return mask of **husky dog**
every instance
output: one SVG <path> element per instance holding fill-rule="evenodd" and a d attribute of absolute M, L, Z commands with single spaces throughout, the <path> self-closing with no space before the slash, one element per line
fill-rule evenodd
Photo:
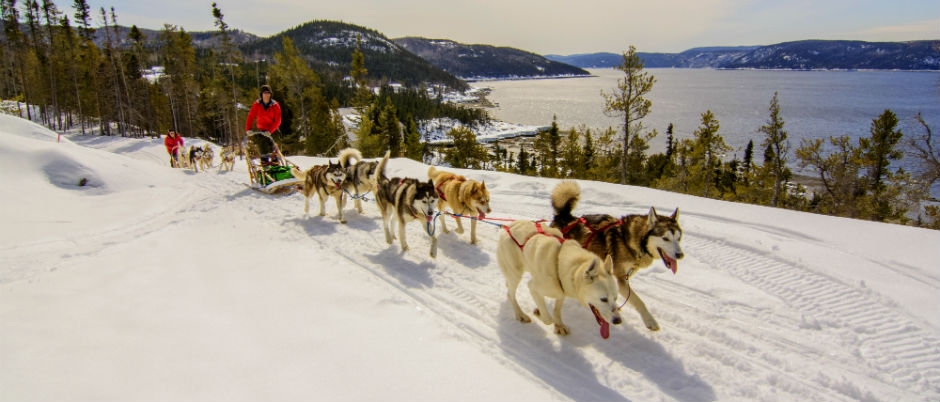
<path fill-rule="evenodd" d="M 580 188 L 575 181 L 563 181 L 556 186 L 552 193 L 551 198 L 554 216 L 551 226 L 560 229 L 566 238 L 574 239 L 586 249 L 602 257 L 609 256 L 613 258 L 614 272 L 618 282 L 620 292 L 641 316 L 647 328 L 652 331 L 658 331 L 660 327 L 639 296 L 630 287 L 629 280 L 638 270 L 649 267 L 657 255 L 669 269 L 675 274 L 677 270 L 677 260 L 684 256 L 680 246 L 682 230 L 678 222 L 678 208 L 669 216 L 658 215 L 652 206 L 648 214 L 626 215 L 618 219 L 609 215 L 597 214 L 574 217 L 572 212 L 580 198 Z"/>
<path fill-rule="evenodd" d="M 189 151 L 185 148 L 180 148 L 180 154 L 177 160 L 177 165 L 176 167 L 188 169 L 191 168 L 191 164 L 190 160 Z"/>
<path fill-rule="evenodd" d="M 338 220 L 342 223 L 346 223 L 343 213 L 343 209 L 345 205 L 345 197 L 342 191 L 344 181 L 346 176 L 340 164 L 333 164 L 332 161 L 328 161 L 328 165 L 321 165 L 313 166 L 304 173 L 296 167 L 291 166 L 291 172 L 294 177 L 303 181 L 303 186 L 302 191 L 305 198 L 304 211 L 306 217 L 309 213 L 309 199 L 316 193 L 320 202 L 320 207 L 319 216 L 325 216 L 325 205 L 327 197 L 332 196 L 336 201 L 338 212 Z"/>
<path fill-rule="evenodd" d="M 198 161 L 200 166 L 204 171 L 208 171 L 212 166 L 214 162 L 214 152 L 209 143 L 205 143 L 202 149 L 202 153 L 201 157 Z"/>
<path fill-rule="evenodd" d="M 219 168 L 219 172 L 224 171 L 232 171 L 234 168 L 235 158 L 235 154 L 234 150 L 230 147 L 223 147 L 220 153 L 220 158 L 221 160 Z"/>
<path fill-rule="evenodd" d="M 529 290 L 537 306 L 533 313 L 546 325 L 554 324 L 555 334 L 567 335 L 569 330 L 562 320 L 562 308 L 565 298 L 572 298 L 590 307 L 601 327 L 601 335 L 606 339 L 609 335 L 609 322 L 618 325 L 622 322 L 617 303 L 618 294 L 617 283 L 612 274 L 613 263 L 609 255 L 604 262 L 596 255 L 582 248 L 577 242 L 564 240 L 560 231 L 541 222 L 517 221 L 503 227 L 506 231 L 500 234 L 497 247 L 497 260 L 506 281 L 508 299 L 515 311 L 516 318 L 523 323 L 531 322 L 531 318 L 522 311 L 516 298 L 516 290 L 526 272 L 530 273 Z M 555 299 L 553 314 L 549 316 L 545 301 L 546 297 Z"/>
<path fill-rule="evenodd" d="M 445 205 L 451 208 L 454 214 L 470 215 L 483 219 L 487 213 L 491 212 L 489 204 L 490 198 L 485 182 L 481 183 L 453 173 L 439 170 L 432 166 L 428 170 L 428 176 L 432 181 L 439 196 L 438 209 L 443 212 Z M 476 219 L 470 219 L 470 244 L 477 244 L 476 229 L 477 223 Z M 455 217 L 457 226 L 456 233 L 464 233 L 461 217 Z M 445 221 L 445 216 L 441 215 L 440 222 L 443 232 L 448 233 Z"/>
<path fill-rule="evenodd" d="M 389 156 L 389 151 L 385 155 L 379 163 L 377 169 L 377 182 L 376 201 L 382 216 L 382 224 L 387 244 L 392 244 L 395 237 L 394 232 L 396 220 L 399 228 L 399 239 L 402 251 L 409 249 L 406 239 L 405 224 L 416 219 L 429 227 L 433 222 L 435 207 L 438 201 L 438 196 L 431 181 L 423 182 L 413 178 L 389 178 L 385 176 L 385 169 Z M 428 230 L 431 239 L 430 256 L 436 258 L 437 248 L 437 238 Z"/>
<path fill-rule="evenodd" d="M 346 177 L 345 188 L 348 193 L 354 194 L 355 206 L 359 214 L 363 213 L 362 205 L 360 196 L 367 193 L 376 191 L 378 161 L 363 161 L 361 152 L 354 148 L 345 148 L 338 154 L 339 164 L 342 165 L 346 172 Z"/>
<path fill-rule="evenodd" d="M 193 145 L 189 147 L 188 157 L 190 166 L 195 172 L 199 173 L 199 167 L 203 164 L 201 163 L 203 156 L 204 150 L 201 148 Z"/>

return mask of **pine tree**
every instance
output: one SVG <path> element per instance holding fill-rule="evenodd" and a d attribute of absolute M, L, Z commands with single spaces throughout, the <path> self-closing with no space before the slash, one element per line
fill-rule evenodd
<path fill-rule="evenodd" d="M 411 115 L 409 114 L 406 119 L 405 130 L 403 135 L 404 139 L 404 156 L 420 162 L 423 161 L 424 146 L 421 142 L 421 135 L 419 131 L 417 123 Z"/>
<path fill-rule="evenodd" d="M 469 129 L 465 127 L 459 127 L 448 130 L 447 137 L 452 140 L 453 146 L 446 152 L 445 159 L 451 166 L 458 168 L 481 169 L 483 165 L 486 161 L 487 155 L 485 148 L 478 143 L 475 134 Z"/>
<path fill-rule="evenodd" d="M 703 187 L 702 195 L 707 198 L 710 196 L 710 191 L 716 179 L 717 173 L 721 165 L 721 155 L 731 150 L 719 133 L 720 123 L 715 118 L 712 112 L 709 110 L 702 114 L 702 124 L 695 132 L 690 157 L 691 161 L 690 172 L 693 182 L 701 183 Z"/>
<path fill-rule="evenodd" d="M 397 116 L 397 112 L 394 105 L 389 98 L 385 98 L 384 106 L 379 116 L 379 124 L 381 135 L 387 137 L 385 141 L 392 156 L 395 157 L 402 156 L 402 133 Z"/>
<path fill-rule="evenodd" d="M 353 51 L 351 65 L 350 75 L 356 87 L 354 97 L 352 102 L 353 106 L 361 115 L 372 102 L 372 93 L 369 87 L 367 79 L 368 70 L 365 66 L 365 61 L 364 54 L 360 51 L 361 43 L 361 35 L 357 34 L 356 41 L 356 47 Z"/>
<path fill-rule="evenodd" d="M 216 77 L 213 81 L 216 85 L 219 92 L 215 98 L 218 102 L 217 107 L 222 120 L 219 125 L 221 132 L 221 143 L 226 144 L 231 144 L 235 142 L 241 142 L 241 132 L 237 106 L 239 95 L 239 90 L 235 81 L 236 69 L 242 59 L 241 55 L 231 38 L 228 25 L 224 20 L 224 14 L 214 1 L 211 6 L 214 25 L 218 30 L 215 35 L 220 39 L 220 44 L 216 48 L 218 52 L 215 61 L 214 73 Z M 225 88 L 228 96 L 224 96 L 221 92 Z"/>
<path fill-rule="evenodd" d="M 778 204 L 784 184 L 790 179 L 790 172 L 787 166 L 789 147 L 788 134 L 783 128 L 785 123 L 780 115 L 780 107 L 778 99 L 778 93 L 775 92 L 770 104 L 768 121 L 758 130 L 766 135 L 761 145 L 766 147 L 764 169 L 768 171 L 769 176 L 773 184 L 773 191 L 770 205 L 776 207 Z"/>
<path fill-rule="evenodd" d="M 650 113 L 652 102 L 644 98 L 652 89 L 655 79 L 652 75 L 643 71 L 644 63 L 637 54 L 634 46 L 630 46 L 628 51 L 623 54 L 623 62 L 616 67 L 625 73 L 625 77 L 618 81 L 618 88 L 610 94 L 602 92 L 605 99 L 605 113 L 621 116 L 623 120 L 624 132 L 622 150 L 621 154 L 623 158 L 620 164 L 620 184 L 628 184 L 628 170 L 630 166 L 642 166 L 646 154 L 634 152 L 639 148 L 643 148 L 646 144 L 638 144 L 634 142 L 645 141 L 652 137 L 642 137 L 641 133 L 643 129 L 642 120 Z M 639 160 L 628 160 L 630 158 Z"/>
<path fill-rule="evenodd" d="M 901 129 L 896 129 L 898 122 L 896 115 L 890 110 L 885 110 L 878 118 L 873 120 L 870 129 L 871 137 L 859 139 L 862 164 L 867 171 L 867 184 L 872 197 L 872 219 L 878 221 L 899 219 L 903 214 L 904 210 L 899 203 L 900 189 L 896 189 L 896 180 L 902 180 L 903 171 L 896 173 L 891 172 L 889 168 L 891 161 L 900 160 L 903 156 L 903 151 L 897 148 L 903 136 Z"/>

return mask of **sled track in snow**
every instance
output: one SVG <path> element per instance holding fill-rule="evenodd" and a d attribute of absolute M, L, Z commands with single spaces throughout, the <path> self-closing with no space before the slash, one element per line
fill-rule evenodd
<path fill-rule="evenodd" d="M 711 238 L 699 235 L 694 238 L 686 237 L 686 253 L 719 270 L 724 271 L 786 302 L 806 317 L 835 324 L 850 331 L 855 335 L 854 343 L 862 361 L 880 371 L 892 373 L 893 380 L 898 386 L 940 393 L 940 340 L 909 318 L 895 313 L 885 305 L 890 302 L 872 293 L 850 287 L 830 277 L 804 269 L 800 265 L 751 250 L 746 246 L 728 243 L 725 239 Z"/>

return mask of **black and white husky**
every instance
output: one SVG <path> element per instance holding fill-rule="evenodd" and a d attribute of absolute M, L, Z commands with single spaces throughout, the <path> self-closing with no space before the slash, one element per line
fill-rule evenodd
<path fill-rule="evenodd" d="M 377 180 L 376 201 L 382 216 L 383 228 L 387 244 L 392 244 L 395 237 L 394 232 L 396 221 L 399 231 L 398 235 L 402 251 L 408 250 L 405 232 L 405 225 L 409 222 L 417 220 L 424 225 L 432 225 L 438 198 L 432 181 L 423 182 L 413 178 L 388 178 L 385 174 L 385 169 L 389 156 L 389 151 L 379 163 L 377 169 Z M 431 231 L 427 230 L 431 239 L 430 256 L 436 258 L 437 248 L 437 239 Z"/>
<path fill-rule="evenodd" d="M 361 153 L 358 149 L 352 148 L 347 148 L 340 151 L 338 157 L 339 163 L 344 169 L 346 173 L 346 180 L 344 183 L 345 190 L 354 197 L 356 210 L 361 214 L 363 213 L 361 201 L 361 196 L 367 193 L 376 191 L 378 161 L 364 161 Z"/>

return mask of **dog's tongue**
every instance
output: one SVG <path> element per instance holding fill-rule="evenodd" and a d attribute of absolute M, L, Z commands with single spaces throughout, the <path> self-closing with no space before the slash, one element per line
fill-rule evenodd
<path fill-rule="evenodd" d="M 610 335 L 610 326 L 608 322 L 602 317 L 596 308 L 592 305 L 590 305 L 593 314 L 594 314 L 598 324 L 600 325 L 600 334 L 603 339 L 608 339 Z"/>
<path fill-rule="evenodd" d="M 484 220 L 485 218 L 485 213 L 478 209 L 478 215 L 477 219 L 480 220 Z"/>
<path fill-rule="evenodd" d="M 676 274 L 678 266 L 677 267 L 677 262 L 676 260 L 671 258 L 664 253 L 660 250 L 659 252 L 662 260 L 666 266 L 668 268 L 675 274 Z"/>

